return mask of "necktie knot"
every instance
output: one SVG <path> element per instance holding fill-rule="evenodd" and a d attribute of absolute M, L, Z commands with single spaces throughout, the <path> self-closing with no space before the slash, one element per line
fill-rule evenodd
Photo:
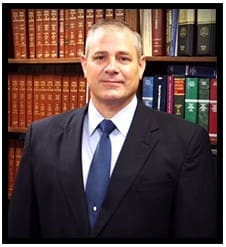
<path fill-rule="evenodd" d="M 116 128 L 114 124 L 111 120 L 104 119 L 99 125 L 99 127 L 103 133 L 107 134 L 108 135 Z"/>

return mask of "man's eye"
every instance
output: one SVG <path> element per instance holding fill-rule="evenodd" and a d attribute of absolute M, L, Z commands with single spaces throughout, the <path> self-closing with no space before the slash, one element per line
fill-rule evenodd
<path fill-rule="evenodd" d="M 126 63 L 124 62 L 129 62 L 131 59 L 130 58 L 126 56 L 123 56 L 119 58 L 121 60 L 119 61 Z"/>
<path fill-rule="evenodd" d="M 94 57 L 94 60 L 99 61 L 100 61 L 104 60 L 104 56 L 100 55 L 102 56 L 98 56 Z"/>

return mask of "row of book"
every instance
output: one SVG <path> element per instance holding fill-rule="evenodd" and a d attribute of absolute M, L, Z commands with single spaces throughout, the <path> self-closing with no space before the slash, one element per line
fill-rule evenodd
<path fill-rule="evenodd" d="M 202 127 L 206 128 L 209 133 L 210 139 L 217 140 L 217 78 L 199 77 L 181 76 L 175 75 L 169 74 L 171 75 L 160 75 L 146 76 L 143 78 L 142 99 L 145 104 L 149 107 L 160 111 L 164 111 L 170 114 L 174 114 L 185 119 L 186 120 L 191 122 L 200 124 Z"/>
<path fill-rule="evenodd" d="M 84 53 L 84 43 L 87 32 L 91 25 L 101 19 L 105 18 L 109 19 L 112 18 L 124 20 L 125 16 L 125 9 L 11 9 L 12 34 L 14 50 L 14 57 L 22 59 L 25 58 L 74 58 L 79 56 Z"/>
<path fill-rule="evenodd" d="M 8 142 L 8 198 L 10 198 L 12 194 L 16 177 L 18 170 L 19 166 L 23 151 L 24 141 L 19 139 L 9 139 Z"/>
<path fill-rule="evenodd" d="M 211 56 L 215 56 L 216 51 L 215 47 L 216 25 L 216 9 L 142 9 L 140 12 L 140 29 L 143 40 L 143 51 L 144 55 L 149 56 Z"/>
<path fill-rule="evenodd" d="M 26 129 L 32 122 L 42 118 L 60 113 L 65 111 L 83 106 L 87 103 L 88 96 L 87 93 L 87 85 L 84 76 L 73 71 L 65 71 L 61 73 L 49 72 L 36 72 L 38 71 L 23 73 L 17 71 L 8 73 L 8 127 Z"/>

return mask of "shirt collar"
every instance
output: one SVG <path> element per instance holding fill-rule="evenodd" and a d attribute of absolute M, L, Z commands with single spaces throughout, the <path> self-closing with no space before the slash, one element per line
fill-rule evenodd
<path fill-rule="evenodd" d="M 127 134 L 131 124 L 136 108 L 137 104 L 137 98 L 138 97 L 134 96 L 130 103 L 112 117 L 111 120 L 115 125 L 119 132 L 125 137 Z M 92 135 L 96 129 L 99 124 L 104 118 L 100 113 L 95 107 L 91 99 L 89 103 L 88 112 L 88 129 L 89 135 Z"/>

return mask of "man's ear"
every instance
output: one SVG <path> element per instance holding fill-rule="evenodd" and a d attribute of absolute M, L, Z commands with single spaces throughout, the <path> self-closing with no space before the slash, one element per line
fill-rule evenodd
<path fill-rule="evenodd" d="M 86 55 L 81 55 L 80 60 L 82 68 L 84 75 L 85 79 L 86 78 L 86 74 L 87 60 L 85 56 Z"/>
<path fill-rule="evenodd" d="M 142 79 L 144 71 L 145 71 L 146 65 L 146 60 L 144 56 L 141 56 L 140 60 L 139 58 L 139 75 L 140 81 Z"/>

